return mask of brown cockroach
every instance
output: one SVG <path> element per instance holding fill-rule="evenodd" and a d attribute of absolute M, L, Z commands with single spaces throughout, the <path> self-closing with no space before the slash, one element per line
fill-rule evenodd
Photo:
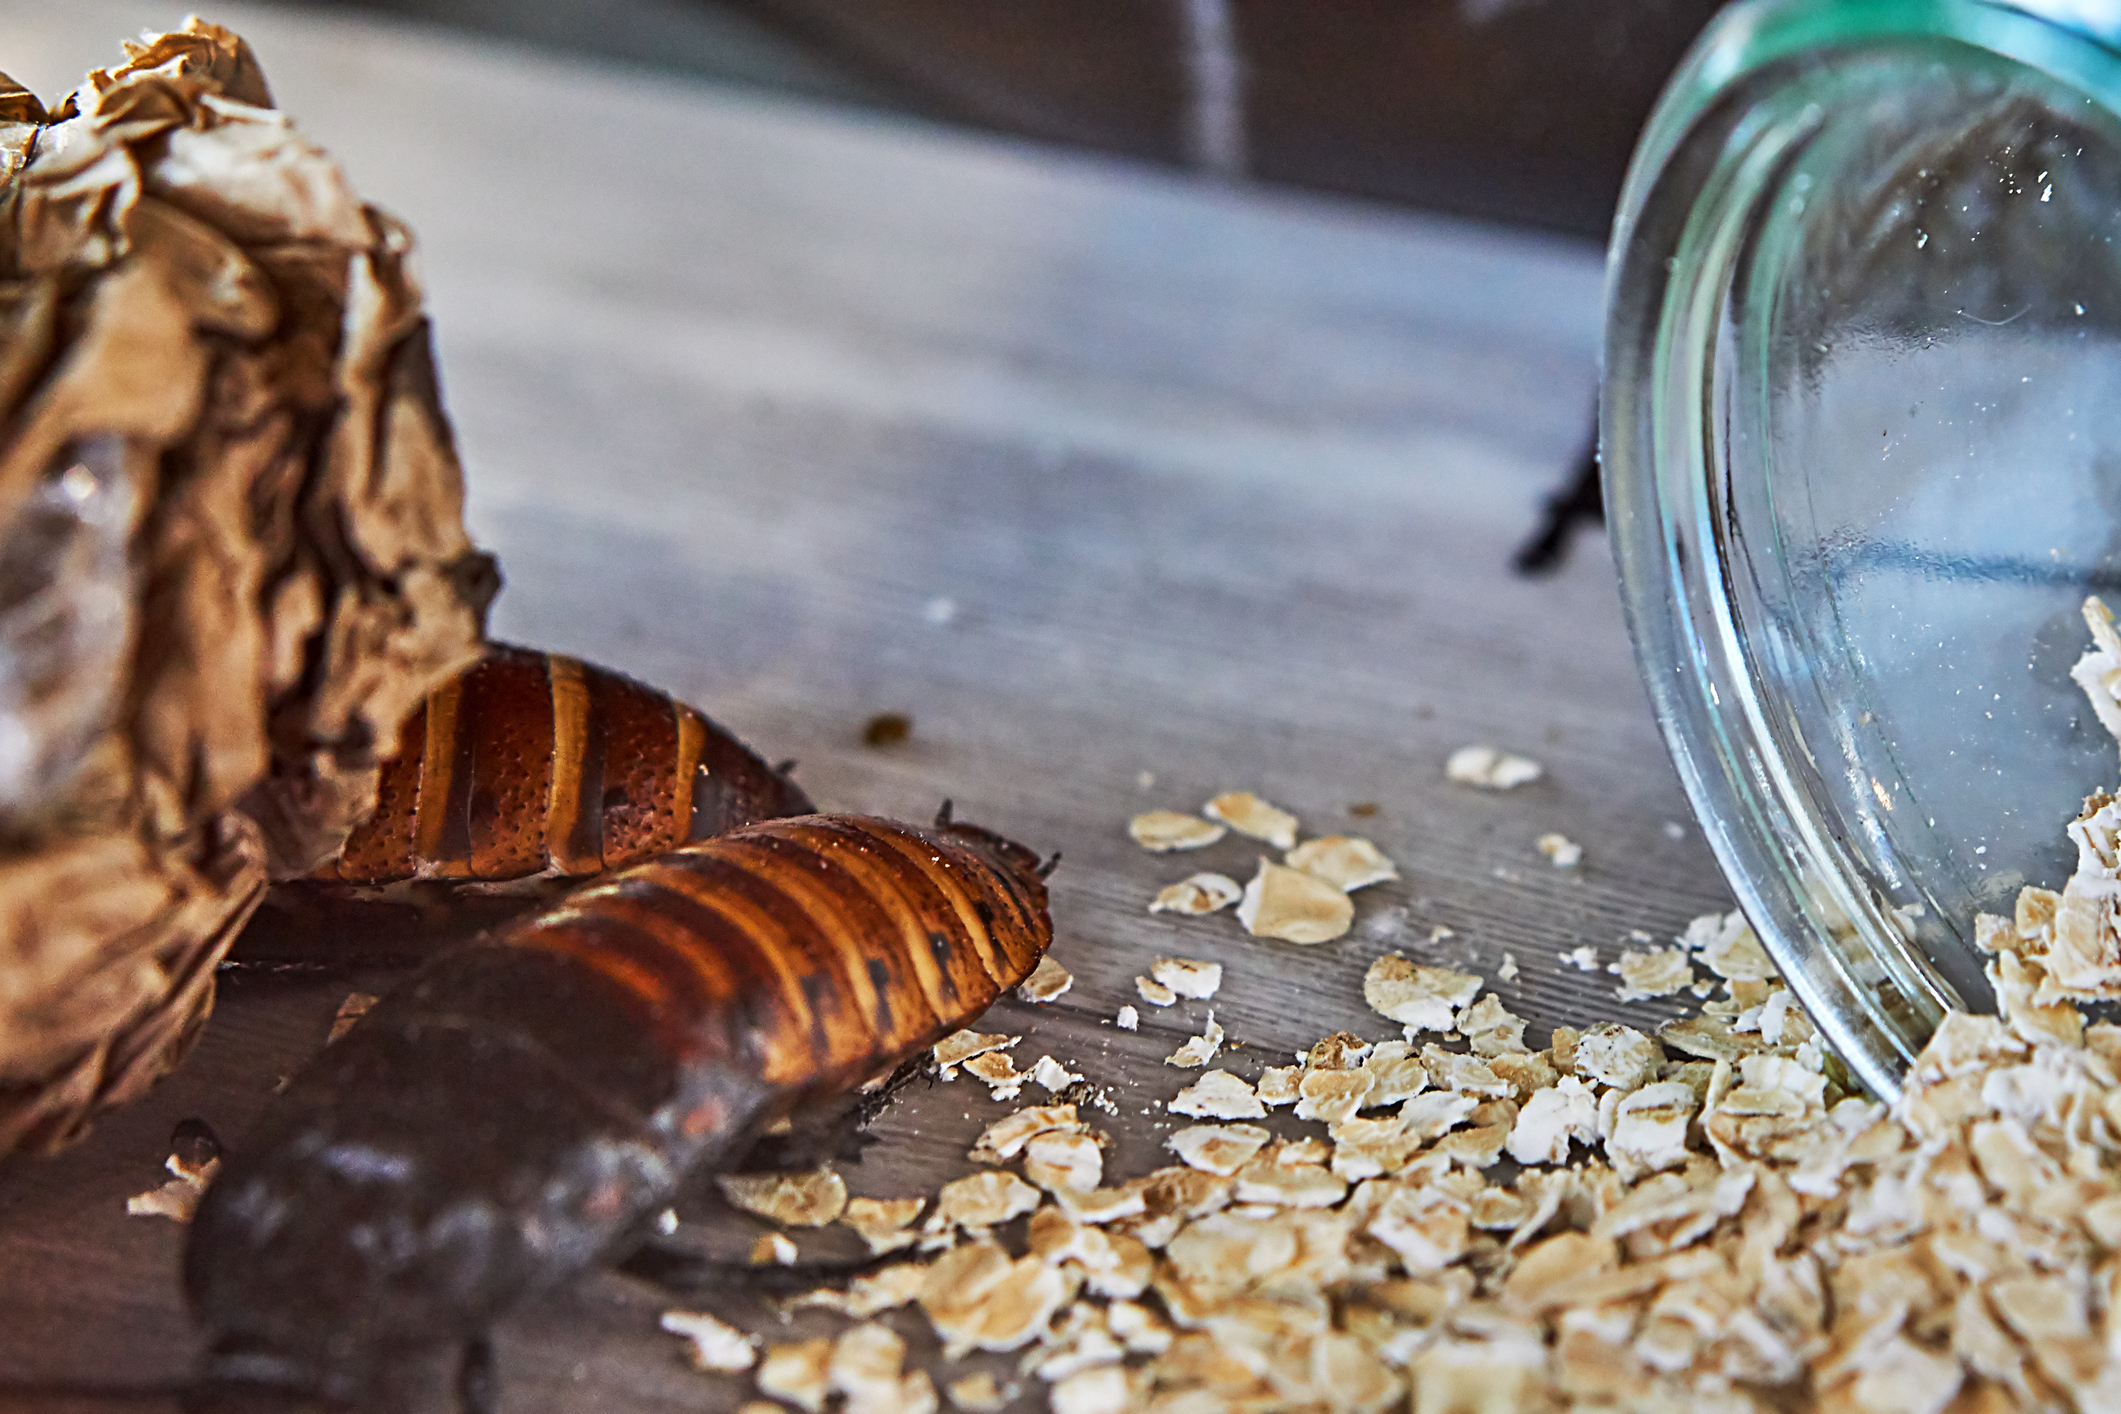
<path fill-rule="evenodd" d="M 969 1021 L 1033 969 L 1051 939 L 1043 868 L 1031 851 L 975 826 L 950 822 L 947 809 L 930 830 L 873 818 L 812 815 L 760 823 L 689 845 L 577 891 L 558 907 L 434 960 L 381 1002 L 291 1082 L 225 1166 L 200 1207 L 186 1250 L 185 1289 L 210 1343 L 189 1407 L 199 1411 L 406 1410 L 440 1363 L 459 1351 L 458 1399 L 469 1410 L 492 1406 L 489 1325 L 503 1309 L 621 1249 L 691 1174 L 734 1162 L 760 1128 L 801 1103 L 888 1070 Z"/>
<path fill-rule="evenodd" d="M 815 808 L 783 770 L 770 767 L 739 740 L 689 705 L 620 674 L 564 656 L 493 643 L 482 660 L 431 694 L 400 730 L 401 750 L 382 765 L 376 809 L 314 878 L 341 884 L 374 885 L 412 879 L 503 881 L 536 876 L 586 877 L 649 859 L 688 840 L 706 838 L 757 820 L 806 813 Z"/>

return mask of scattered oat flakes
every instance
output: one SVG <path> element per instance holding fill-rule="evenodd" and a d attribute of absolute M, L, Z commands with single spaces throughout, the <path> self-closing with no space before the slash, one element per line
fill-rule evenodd
<path fill-rule="evenodd" d="M 377 995 L 360 992 L 350 992 L 343 1000 L 336 1012 L 328 1034 L 326 1044 L 331 1044 L 342 1038 L 378 1001 Z"/>
<path fill-rule="evenodd" d="M 1137 1405 L 1139 1378 L 1122 1365 L 1108 1364 L 1074 1372 L 1053 1385 L 1050 1395 L 1051 1414 L 1121 1414 Z"/>
<path fill-rule="evenodd" d="M 1508 790 L 1541 778 L 1544 769 L 1536 761 L 1483 745 L 1461 747 L 1452 754 L 1446 765 L 1446 776 L 1449 780 L 1493 790 Z"/>
<path fill-rule="evenodd" d="M 1536 850 L 1544 856 L 1558 869 L 1570 869 L 1579 865 L 1583 857 L 1583 847 L 1560 833 L 1550 832 L 1539 836 L 1535 842 Z"/>
<path fill-rule="evenodd" d="M 969 1350 L 1010 1351 L 1032 1341 L 1074 1293 L 1076 1280 L 1034 1255 L 1013 1261 L 1002 1248 L 988 1240 L 963 1244 L 940 1256 L 932 1266 L 918 1300 L 943 1341 L 946 1358 L 956 1358 Z"/>
<path fill-rule="evenodd" d="M 1052 1002 L 1070 990 L 1074 980 L 1073 975 L 1049 954 L 1042 958 L 1032 973 L 1015 991 L 1023 1001 L 1040 1004 Z"/>
<path fill-rule="evenodd" d="M 828 1384 L 833 1391 L 847 1396 L 851 1407 L 874 1406 L 887 1402 L 895 1404 L 900 1393 L 906 1347 L 904 1340 L 887 1326 L 865 1321 L 841 1332 L 833 1346 L 827 1367 Z"/>
<path fill-rule="evenodd" d="M 716 1182 L 731 1204 L 786 1227 L 818 1227 L 834 1222 L 846 1208 L 847 1193 L 844 1181 L 827 1166 L 801 1172 L 718 1176 Z"/>
<path fill-rule="evenodd" d="M 1120 1007 L 1114 1018 L 1114 1024 L 1119 1029 L 1127 1031 L 1139 1031 L 1139 1013 L 1133 1005 L 1127 1004 Z"/>
<path fill-rule="evenodd" d="M 937 1065 L 948 1072 L 976 1055 L 1017 1045 L 1022 1038 L 998 1033 L 983 1034 L 968 1030 L 963 1030 L 946 1037 L 933 1048 L 933 1057 Z"/>
<path fill-rule="evenodd" d="M 1261 858 L 1255 877 L 1247 884 L 1236 915 L 1250 934 L 1308 945 L 1327 942 L 1346 934 L 1353 921 L 1353 905 L 1343 890 L 1312 875 Z"/>
<path fill-rule="evenodd" d="M 1615 991 L 1622 1002 L 1642 1000 L 1677 993 L 1692 984 L 1695 978 L 1687 952 L 1682 946 L 1641 951 L 1623 951 L 1617 962 L 1608 967 L 1608 972 L 1621 976 L 1623 984 Z"/>
<path fill-rule="evenodd" d="M 1269 1067 L 1264 1070 L 1257 1089 L 1258 1097 L 1263 1106 L 1274 1107 L 1294 1105 L 1300 1097 L 1300 1085 L 1303 1066 Z"/>
<path fill-rule="evenodd" d="M 1727 914 L 1709 914 L 1692 919 L 1681 940 L 1681 944 L 1699 953 L 1703 964 L 1715 975 L 1728 980 L 1767 981 L 1779 977 L 1777 969 L 1741 912 L 1734 910 Z"/>
<path fill-rule="evenodd" d="M 1220 987 L 1223 971 L 1221 964 L 1181 958 L 1161 957 L 1152 964 L 1150 975 L 1157 982 L 1178 996 L 1196 999 L 1211 999 Z"/>
<path fill-rule="evenodd" d="M 1220 1069 L 1207 1071 L 1193 1084 L 1180 1091 L 1167 1107 L 1170 1112 L 1183 1115 L 1223 1119 L 1244 1119 L 1265 1117 L 1266 1104 L 1250 1084 L 1234 1074 Z"/>
<path fill-rule="evenodd" d="M 1016 1070 L 1013 1061 L 1000 1051 L 989 1051 L 975 1056 L 962 1067 L 966 1072 L 989 1086 L 991 1096 L 997 1100 L 1006 1101 L 1015 1099 L 1030 1076 Z"/>
<path fill-rule="evenodd" d="M 799 1250 L 795 1243 L 784 1234 L 777 1232 L 759 1234 L 749 1251 L 748 1260 L 751 1266 L 791 1266 L 798 1260 Z"/>
<path fill-rule="evenodd" d="M 1137 815 L 1129 822 L 1128 833 L 1138 845 L 1156 852 L 1197 849 L 1216 843 L 1227 833 L 1226 827 L 1184 813 L 1160 809 Z"/>
<path fill-rule="evenodd" d="M 1077 1108 L 1072 1102 L 1054 1105 L 1024 1108 L 993 1122 L 982 1134 L 968 1156 L 978 1162 L 998 1164 L 1015 1158 L 1032 1138 L 1052 1130 L 1079 1132 L 1086 1128 L 1079 1119 Z"/>
<path fill-rule="evenodd" d="M 827 1309 L 856 1319 L 867 1319 L 884 1311 L 898 1308 L 915 1300 L 927 1280 L 927 1266 L 916 1262 L 901 1262 L 852 1279 L 844 1291 L 827 1288 L 812 1291 L 790 1302 L 790 1307 Z"/>
<path fill-rule="evenodd" d="M 1224 1030 L 1216 1023 L 1212 1009 L 1208 1014 L 1202 1034 L 1186 1041 L 1173 1054 L 1166 1058 L 1166 1064 L 1184 1068 L 1204 1067 L 1218 1052 L 1224 1037 Z"/>
<path fill-rule="evenodd" d="M 1410 1038 L 1422 1031 L 1448 1032 L 1454 1028 L 1454 1011 L 1471 1003 L 1484 980 L 1478 976 L 1449 969 L 1418 965 L 1396 951 L 1379 957 L 1367 970 L 1364 981 L 1364 1000 L 1373 1010 L 1406 1026 Z"/>
<path fill-rule="evenodd" d="M 1024 1149 L 1024 1173 L 1032 1182 L 1049 1191 L 1068 1191 L 1079 1194 L 1097 1189 L 1102 1178 L 1102 1152 L 1095 1138 L 1082 1131 L 1050 1130 L 1033 1137 Z"/>
<path fill-rule="evenodd" d="M 871 1255 L 880 1255 L 912 1245 L 918 1236 L 908 1228 L 925 1205 L 926 1199 L 918 1197 L 884 1200 L 859 1197 L 849 1199 L 839 1221 L 862 1237 Z"/>
<path fill-rule="evenodd" d="M 1040 1191 L 1013 1173 L 986 1170 L 943 1184 L 923 1231 L 945 1234 L 954 1228 L 987 1229 L 1034 1210 L 1041 1203 Z"/>
<path fill-rule="evenodd" d="M 1557 955 L 1562 963 L 1587 973 L 1597 971 L 1599 967 L 1597 947 L 1586 943 L 1574 949 L 1562 952 Z"/>
<path fill-rule="evenodd" d="M 1142 1000 L 1159 1007 L 1168 1007 L 1175 1004 L 1178 995 L 1165 985 L 1146 976 L 1138 976 L 1135 980 L 1137 992 Z"/>
<path fill-rule="evenodd" d="M 1283 856 L 1286 865 L 1312 875 L 1350 893 L 1371 884 L 1400 878 L 1395 866 L 1370 840 L 1359 837 L 1331 835 L 1304 842 Z"/>
<path fill-rule="evenodd" d="M 1582 1032 L 1575 1042 L 1573 1065 L 1577 1073 L 1624 1093 L 1631 1092 L 1653 1082 L 1663 1053 L 1657 1043 L 1642 1033 L 1622 1024 L 1608 1022 L 1595 1025 Z"/>
<path fill-rule="evenodd" d="M 661 1329 L 683 1338 L 687 1342 L 686 1355 L 693 1368 L 712 1373 L 739 1373 L 751 1368 L 757 1359 L 758 1338 L 744 1333 L 708 1313 L 669 1309 L 659 1317 Z"/>
<path fill-rule="evenodd" d="M 1167 886 L 1158 893 L 1149 905 L 1149 912 L 1174 912 L 1197 916 L 1212 914 L 1239 901 L 1242 895 L 1242 887 L 1226 875 L 1204 871 Z"/>
<path fill-rule="evenodd" d="M 1520 969 L 1513 955 L 1505 950 L 1503 963 L 1497 968 L 1496 976 L 1498 980 L 1506 984 L 1514 982 L 1519 975 Z"/>
<path fill-rule="evenodd" d="M 1017 1397 L 1017 1386 L 1002 1386 L 990 1371 L 978 1371 L 951 1382 L 945 1389 L 951 1404 L 969 1414 L 998 1414 Z"/>
<path fill-rule="evenodd" d="M 758 1365 L 755 1380 L 760 1392 L 793 1405 L 809 1414 L 820 1414 L 831 1391 L 828 1372 L 833 1342 L 825 1337 L 798 1342 L 769 1345 Z"/>
<path fill-rule="evenodd" d="M 1189 1167 L 1224 1176 L 1233 1175 L 1256 1155 L 1273 1138 L 1268 1131 L 1251 1125 L 1196 1125 L 1177 1131 L 1165 1143 Z"/>
<path fill-rule="evenodd" d="M 1241 834 L 1265 841 L 1285 851 L 1296 844 L 1297 817 L 1272 805 L 1251 792 L 1237 791 L 1219 794 L 1204 806 L 1203 813 L 1213 819 L 1221 821 Z"/>
<path fill-rule="evenodd" d="M 1071 1072 L 1050 1056 L 1042 1055 L 1027 1074 L 1030 1081 L 1055 1094 L 1081 1082 L 1085 1078 L 1080 1074 Z"/>

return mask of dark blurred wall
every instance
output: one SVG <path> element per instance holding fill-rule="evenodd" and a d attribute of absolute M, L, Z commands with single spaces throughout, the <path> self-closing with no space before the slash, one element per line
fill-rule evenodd
<path fill-rule="evenodd" d="M 1275 181 L 1602 238 L 1634 139 L 1665 79 L 1717 6 L 1709 0 L 595 0 L 285 0 L 281 3 L 384 10 L 532 42 L 1201 169 L 1231 178 Z"/>

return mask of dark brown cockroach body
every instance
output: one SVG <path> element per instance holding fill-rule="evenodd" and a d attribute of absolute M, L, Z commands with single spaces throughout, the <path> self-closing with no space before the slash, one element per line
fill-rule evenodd
<path fill-rule="evenodd" d="M 698 711 L 639 682 L 569 657 L 494 644 L 481 661 L 430 695 L 401 730 L 401 750 L 382 767 L 376 810 L 315 878 L 343 884 L 371 885 L 413 879 L 505 881 L 539 875 L 588 876 L 652 858 L 688 840 L 706 838 L 753 821 L 809 812 L 813 807 L 799 787 Z"/>
<path fill-rule="evenodd" d="M 942 821 L 927 831 L 868 817 L 807 816 L 764 823 L 684 847 L 573 894 L 563 905 L 432 963 L 375 1008 L 295 1080 L 222 1169 L 192 1227 L 185 1268 L 186 1291 L 211 1340 L 195 1409 L 401 1410 L 413 1404 L 400 1372 L 431 1367 L 438 1348 L 482 1349 L 486 1327 L 502 1309 L 610 1254 L 674 1195 L 684 1174 L 735 1160 L 758 1128 L 800 1102 L 885 1071 L 974 1018 L 1033 969 L 1052 935 L 1040 869 L 1032 853 L 979 828 Z"/>

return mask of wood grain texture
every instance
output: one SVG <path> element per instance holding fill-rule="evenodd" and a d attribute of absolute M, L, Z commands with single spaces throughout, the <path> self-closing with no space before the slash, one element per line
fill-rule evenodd
<path fill-rule="evenodd" d="M 283 105 L 418 231 L 478 534 L 508 571 L 496 635 L 612 665 L 695 703 L 797 774 L 822 807 L 928 820 L 945 796 L 967 817 L 1065 860 L 1052 880 L 1057 956 L 1078 979 L 1055 1005 L 1000 1004 L 983 1027 L 1023 1033 L 1022 1064 L 1048 1052 L 1114 1094 L 1112 1176 L 1154 1167 L 1171 1124 L 1161 1106 L 1194 1076 L 1161 1063 L 1213 1011 L 1234 1042 L 1226 1063 L 1248 1077 L 1331 1030 L 1392 1034 L 1360 1001 L 1363 969 L 1390 948 L 1494 976 L 1508 954 L 1522 971 L 1496 990 L 1541 1040 L 1554 1022 L 1663 1014 L 1613 1001 L 1614 979 L 1564 970 L 1555 954 L 1589 942 L 1609 961 L 1632 929 L 1663 939 L 1728 896 L 1689 818 L 1636 677 L 1602 548 L 1586 543 L 1553 579 L 1512 579 L 1506 560 L 1580 447 L 1592 406 L 1601 263 L 1595 250 L 1333 205 L 1200 186 L 1115 166 L 468 47 L 422 35 L 230 5 L 214 16 L 251 36 Z M 236 1138 L 276 1079 L 317 1047 L 352 978 L 234 984 L 186 1070 L 63 1157 L 0 1167 L 0 1272 L 1 1378 L 151 1380 L 181 1374 L 193 1340 L 176 1291 L 177 1229 L 123 1216 L 124 1198 L 156 1183 L 171 1122 L 196 1113 Z M 1149 856 L 1126 839 L 1127 817 L 1152 805 L 1191 809 L 1225 788 L 1254 788 L 1320 832 L 1365 833 L 1400 863 L 1403 881 L 1363 891 L 1349 937 L 1314 949 L 1251 940 L 1230 920 L 1147 915 L 1156 888 L 1201 868 L 1248 876 L 1259 848 L 1236 836 L 1194 855 Z M 501 1333 L 505 1411 L 734 1409 L 744 1388 L 688 1372 L 653 1319 L 671 1300 L 610 1275 L 515 1317 Z M 964 1078 L 903 1096 L 849 1186 L 874 1197 L 934 1191 L 1001 1107 Z M 0 66 L 49 95 L 137 27 L 181 19 L 182 4 L 4 1 Z M 1138 1035 L 1110 1024 L 1151 959 L 1173 953 L 1225 964 L 1220 996 L 1145 1013 Z M 1444 757 L 1476 740 L 1539 757 L 1547 778 L 1503 796 L 1446 784 Z M 741 1254 L 757 1227 L 700 1199 L 682 1236 Z M 865 749 L 862 724 L 883 710 L 913 717 L 903 746 Z M 1557 829 L 1587 846 L 1582 868 L 1557 872 L 1533 846 Z M 831 1232 L 802 1238 L 805 1252 L 845 1251 Z M 740 1293 L 716 1308 L 766 1320 Z"/>

